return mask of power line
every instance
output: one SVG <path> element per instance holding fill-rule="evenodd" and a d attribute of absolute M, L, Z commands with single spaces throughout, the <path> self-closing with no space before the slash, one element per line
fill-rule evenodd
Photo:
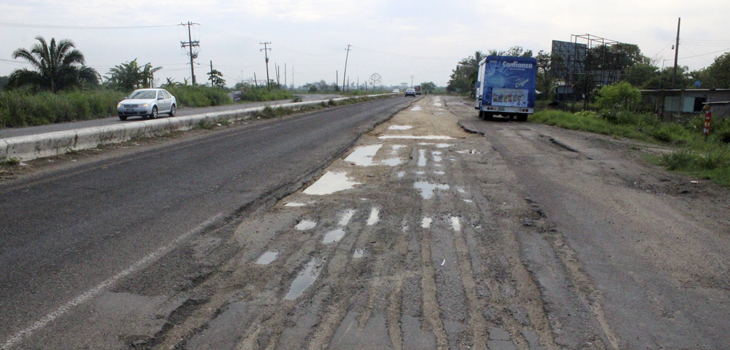
<path fill-rule="evenodd" d="M 344 93 L 345 89 L 346 74 L 347 68 L 347 64 L 349 56 L 349 52 L 351 51 L 351 45 L 348 44 L 346 49 L 345 50 L 347 51 L 346 58 L 345 66 L 343 74 L 343 86 L 342 90 Z"/>
<path fill-rule="evenodd" d="M 682 59 L 692 58 L 704 56 L 713 54 L 723 52 L 730 51 L 730 48 L 726 48 L 726 49 L 715 51 L 698 55 L 685 57 L 681 58 Z"/>
<path fill-rule="evenodd" d="M 264 45 L 264 49 L 260 49 L 260 51 L 264 51 L 265 55 L 265 59 L 267 76 L 267 88 L 271 89 L 270 88 L 269 83 L 269 65 L 268 67 L 269 60 L 268 55 L 268 51 L 271 51 L 271 48 L 267 48 L 269 47 L 267 46 L 271 44 L 271 42 L 260 42 L 260 44 Z"/>
<path fill-rule="evenodd" d="M 38 28 L 61 29 L 92 29 L 96 30 L 101 29 L 140 29 L 151 28 L 174 27 L 178 24 L 170 25 L 161 25 L 139 26 L 80 26 L 58 25 L 50 25 L 34 24 L 20 23 L 0 22 L 0 27 L 30 28 Z"/>
<path fill-rule="evenodd" d="M 188 27 L 188 42 L 181 42 L 181 48 L 189 47 L 190 66 L 191 72 L 192 85 L 196 85 L 196 80 L 194 72 L 194 59 L 197 58 L 197 52 L 193 54 L 193 47 L 199 47 L 199 40 L 192 41 L 191 30 L 191 25 L 199 25 L 199 24 L 188 21 L 187 24 L 183 23 L 179 25 Z"/>

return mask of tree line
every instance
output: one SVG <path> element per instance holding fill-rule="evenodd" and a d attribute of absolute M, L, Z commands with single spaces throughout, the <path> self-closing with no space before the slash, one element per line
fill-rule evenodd
<path fill-rule="evenodd" d="M 694 88 L 698 86 L 702 88 L 730 88 L 730 52 L 719 55 L 709 67 L 692 71 L 686 66 L 679 66 L 675 77 L 673 66 L 661 68 L 656 65 L 657 62 L 643 55 L 637 45 L 621 43 L 617 45 L 592 47 L 586 51 L 585 71 L 592 72 L 607 70 L 618 72 L 619 79 L 612 80 L 611 83 L 626 82 L 639 89 Z M 555 88 L 566 81 L 566 63 L 561 56 L 541 50 L 534 56 L 532 50 L 526 50 L 518 45 L 505 51 L 489 50 L 487 54 L 479 50 L 472 55 L 460 60 L 452 71 L 447 87 L 447 92 L 474 95 L 478 73 L 478 63 L 488 55 L 527 57 L 535 57 L 538 67 L 536 85 L 543 99 L 555 99 Z M 576 94 L 592 95 L 604 84 L 597 82 L 594 76 L 584 74 L 574 76 L 573 80 Z"/>
<path fill-rule="evenodd" d="M 154 67 L 151 63 L 139 64 L 136 59 L 115 66 L 103 77 L 93 68 L 85 65 L 85 58 L 72 41 L 67 39 L 57 41 L 53 38 L 48 42 L 42 37 L 38 35 L 36 44 L 29 50 L 22 48 L 15 50 L 11 56 L 15 59 L 22 59 L 30 63 L 33 69 L 23 68 L 14 70 L 8 77 L 0 77 L 0 88 L 9 90 L 26 89 L 35 92 L 49 91 L 54 93 L 65 90 L 87 90 L 101 87 L 124 91 L 129 91 L 140 88 L 148 88 L 154 86 L 155 82 L 154 74 L 163 67 Z M 225 86 L 222 72 L 215 70 L 208 73 L 212 86 Z M 179 84 L 168 78 L 167 84 Z"/>

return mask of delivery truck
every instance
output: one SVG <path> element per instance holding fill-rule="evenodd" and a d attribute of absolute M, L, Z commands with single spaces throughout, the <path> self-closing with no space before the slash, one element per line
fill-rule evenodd
<path fill-rule="evenodd" d="M 536 59 L 525 57 L 497 56 L 488 56 L 479 63 L 478 79 L 476 87 L 476 98 L 475 107 L 479 112 L 479 118 L 486 120 L 492 120 L 496 115 L 508 118 L 515 118 L 519 121 L 526 121 L 529 115 L 534 112 L 536 94 L 535 85 L 537 69 Z"/>

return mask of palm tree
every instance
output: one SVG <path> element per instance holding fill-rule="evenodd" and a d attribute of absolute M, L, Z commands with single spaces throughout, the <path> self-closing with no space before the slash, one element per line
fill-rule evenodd
<path fill-rule="evenodd" d="M 75 48 L 74 43 L 68 39 L 59 41 L 57 46 L 55 39 L 52 38 L 49 45 L 42 36 L 35 37 L 39 42 L 29 51 L 23 48 L 17 49 L 13 54 L 13 59 L 21 58 L 27 60 L 36 70 L 22 69 L 15 70 L 11 73 L 8 85 L 12 87 L 19 87 L 28 85 L 33 87 L 56 92 L 63 89 L 87 86 L 94 86 L 99 84 L 100 78 L 99 74 L 92 68 L 84 65 L 85 61 L 83 54 Z"/>
<path fill-rule="evenodd" d="M 130 91 L 136 88 L 145 88 L 152 87 L 154 80 L 154 73 L 163 68 L 161 67 L 153 67 L 150 63 L 146 63 L 143 67 L 140 67 L 136 58 L 134 60 L 129 62 L 118 65 L 110 69 L 109 74 L 110 76 L 108 80 L 115 86 L 120 89 L 126 91 Z"/>

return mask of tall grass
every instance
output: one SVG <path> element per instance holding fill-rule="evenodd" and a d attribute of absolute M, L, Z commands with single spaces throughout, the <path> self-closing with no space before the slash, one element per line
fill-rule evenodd
<path fill-rule="evenodd" d="M 252 101 L 269 101 L 290 99 L 294 98 L 294 94 L 290 91 L 282 89 L 273 89 L 269 90 L 263 87 L 251 87 L 242 90 L 241 102 Z"/>
<path fill-rule="evenodd" d="M 49 92 L 33 93 L 25 91 L 0 91 L 0 127 L 18 127 L 103 118 L 116 114 L 116 105 L 124 97 L 125 93 L 109 90 L 100 90 L 98 91 L 74 91 L 54 93 Z"/>
<path fill-rule="evenodd" d="M 163 87 L 176 98 L 179 107 L 201 107 L 225 105 L 234 103 L 225 90 L 217 87 L 210 87 L 199 85 L 167 85 Z"/>
<path fill-rule="evenodd" d="M 64 91 L 56 93 L 46 92 L 34 93 L 24 90 L 0 91 L 0 128 L 30 126 L 104 118 L 116 115 L 116 106 L 128 93 L 113 90 L 104 89 L 91 91 Z M 184 86 L 170 86 L 164 87 L 177 98 L 178 107 L 201 107 L 222 105 L 234 103 L 224 89 L 211 87 L 182 85 Z"/>
<path fill-rule="evenodd" d="M 536 113 L 531 117 L 532 121 L 569 129 L 580 130 L 618 137 L 624 137 L 676 147 L 677 151 L 662 157 L 659 162 L 669 170 L 682 172 L 709 179 L 730 187 L 730 119 L 726 118 L 712 123 L 712 133 L 706 138 L 702 132 L 704 121 L 703 117 L 699 116 L 685 120 L 680 123 L 663 123 L 653 114 L 636 113 L 625 111 L 600 113 L 589 111 L 575 113 L 553 110 L 544 110 Z"/>

